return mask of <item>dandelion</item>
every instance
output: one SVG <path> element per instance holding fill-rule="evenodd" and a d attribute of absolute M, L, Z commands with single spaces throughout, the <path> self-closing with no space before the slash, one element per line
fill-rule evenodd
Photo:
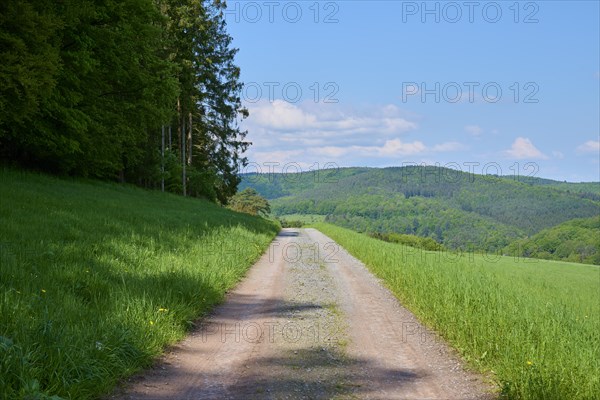
<path fill-rule="evenodd" d="M 154 325 L 154 321 L 150 320 L 149 323 L 150 325 Z"/>
<path fill-rule="evenodd" d="M 533 362 L 528 360 L 527 363 L 528 366 L 532 366 L 533 364 Z"/>
<path fill-rule="evenodd" d="M 169 310 L 165 308 L 160 308 L 159 307 L 158 312 L 166 312 Z"/>

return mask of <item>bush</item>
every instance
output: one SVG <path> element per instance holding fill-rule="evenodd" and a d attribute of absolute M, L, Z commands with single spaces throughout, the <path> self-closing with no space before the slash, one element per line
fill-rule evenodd
<path fill-rule="evenodd" d="M 401 244 L 409 246 L 426 250 L 434 251 L 438 251 L 445 250 L 444 246 L 433 239 L 429 237 L 421 237 L 413 235 L 406 234 L 388 233 L 378 233 L 374 232 L 367 234 L 371 237 L 388 242 Z"/>

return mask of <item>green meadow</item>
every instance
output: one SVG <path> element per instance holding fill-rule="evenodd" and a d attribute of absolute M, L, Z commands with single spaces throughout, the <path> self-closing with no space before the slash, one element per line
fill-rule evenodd
<path fill-rule="evenodd" d="M 458 350 L 472 368 L 489 374 L 495 380 L 504 396 L 513 399 L 594 399 L 600 392 L 600 267 L 592 265 L 467 253 L 424 251 L 393 243 L 388 243 L 330 224 L 319 223 L 314 226 L 330 237 L 367 265 L 371 271 L 381 278 L 406 307 L 415 313 L 426 326 L 436 331 Z"/>
<path fill-rule="evenodd" d="M 37 399 L 53 398 L 90 399 L 108 392 L 120 379 L 146 366 L 168 345 L 183 338 L 195 321 L 223 299 L 225 292 L 238 282 L 252 263 L 262 254 L 279 228 L 274 222 L 233 212 L 205 201 L 109 183 L 68 180 L 4 169 L 0 175 L 0 399 L 20 398 Z"/>
<path fill-rule="evenodd" d="M 166 346 L 182 339 L 197 320 L 223 299 L 224 294 L 241 279 L 249 266 L 263 253 L 279 228 L 274 222 L 231 211 L 205 201 L 96 181 L 70 180 L 6 169 L 0 172 L 0 398 L 59 399 L 92 399 L 107 393 L 123 378 L 151 364 Z M 470 253 L 426 251 L 383 241 L 318 221 L 314 226 L 332 238 L 367 265 L 426 326 L 436 331 L 461 353 L 472 368 L 489 374 L 508 399 L 593 399 L 600 391 L 600 267 L 591 265 Z"/>

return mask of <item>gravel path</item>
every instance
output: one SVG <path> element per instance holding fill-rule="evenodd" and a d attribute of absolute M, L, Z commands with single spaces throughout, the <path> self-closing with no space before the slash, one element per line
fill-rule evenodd
<path fill-rule="evenodd" d="M 110 398 L 119 399 L 419 399 L 494 399 L 493 387 L 480 376 L 464 371 L 462 364 L 450 349 L 424 328 L 364 266 L 329 238 L 314 229 L 284 229 L 238 287 L 228 295 L 226 302 L 220 306 L 185 340 L 172 349 L 155 367 L 133 378 Z"/>

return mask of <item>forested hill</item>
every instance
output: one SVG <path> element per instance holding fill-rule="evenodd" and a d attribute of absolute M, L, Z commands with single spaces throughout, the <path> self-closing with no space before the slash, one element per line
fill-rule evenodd
<path fill-rule="evenodd" d="M 582 219 L 574 219 L 550 228 L 543 230 L 530 238 L 516 241 L 508 246 L 504 251 L 508 254 L 527 257 L 531 257 L 554 260 L 565 260 L 600 265 L 600 216 Z"/>
<path fill-rule="evenodd" d="M 600 214 L 600 203 L 580 189 L 581 184 L 562 183 L 556 187 L 526 182 L 513 178 L 474 174 L 436 167 L 411 167 L 392 168 L 349 168 L 293 174 L 253 174 L 244 176 L 240 187 L 253 187 L 271 200 L 273 212 L 278 215 L 299 214 L 317 214 L 326 216 L 327 221 L 363 232 L 406 233 L 433 238 L 451 248 L 475 248 L 490 251 L 502 249 L 514 240 L 532 235 L 542 230 L 574 218 L 591 217 Z"/>
<path fill-rule="evenodd" d="M 535 177 L 519 177 L 519 181 L 525 183 L 537 186 L 542 186 L 549 187 L 565 191 L 579 194 L 581 197 L 588 198 L 595 200 L 600 200 L 600 182 L 582 182 L 580 183 L 564 182 L 541 178 Z M 507 176 L 508 179 L 514 179 L 513 177 Z"/>

